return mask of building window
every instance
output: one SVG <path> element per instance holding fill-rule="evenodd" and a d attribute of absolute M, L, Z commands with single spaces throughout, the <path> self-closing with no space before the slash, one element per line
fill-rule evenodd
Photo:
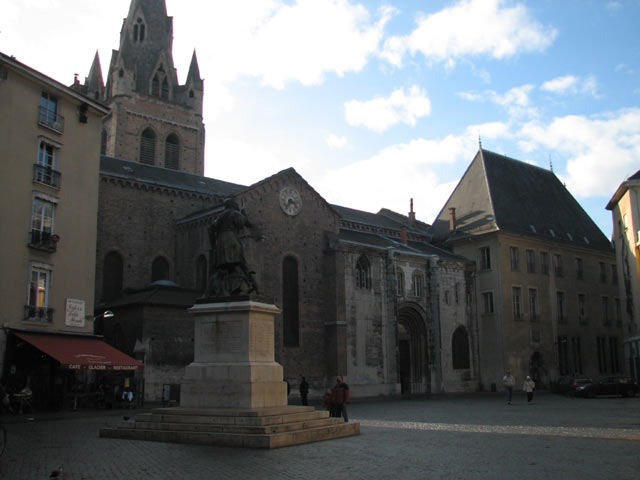
<path fill-rule="evenodd" d="M 423 289 L 423 277 L 421 274 L 417 273 L 413 275 L 413 292 L 415 297 L 422 297 Z"/>
<path fill-rule="evenodd" d="M 581 349 L 581 342 L 580 337 L 571 337 L 572 347 L 572 351 L 574 367 L 574 371 L 577 373 L 582 373 L 583 371 Z"/>
<path fill-rule="evenodd" d="M 358 260 L 356 264 L 356 288 L 369 290 L 371 287 L 371 270 L 369 261 L 367 257 L 363 255 Z"/>
<path fill-rule="evenodd" d="M 599 262 L 599 278 L 601 283 L 606 283 L 607 279 L 606 278 L 606 266 L 604 262 Z"/>
<path fill-rule="evenodd" d="M 576 263 L 576 278 L 579 280 L 583 280 L 584 276 L 584 270 L 583 259 L 581 258 L 577 258 L 575 259 Z"/>
<path fill-rule="evenodd" d="M 160 256 L 155 258 L 152 264 L 151 279 L 152 283 L 159 280 L 169 280 L 169 271 L 170 269 L 168 260 L 164 257 Z"/>
<path fill-rule="evenodd" d="M 40 140 L 38 152 L 38 156 L 34 171 L 34 181 L 48 185 L 57 188 L 60 186 L 60 173 L 58 170 L 58 166 L 59 148 L 51 143 L 44 140 Z"/>
<path fill-rule="evenodd" d="M 570 370 L 569 365 L 569 347 L 568 340 L 567 336 L 558 336 L 558 351 L 559 371 L 560 375 L 568 374 Z"/>
<path fill-rule="evenodd" d="M 463 326 L 459 326 L 454 332 L 452 338 L 452 353 L 453 369 L 466 369 L 470 368 L 469 341 L 467 331 Z"/>
<path fill-rule="evenodd" d="M 599 373 L 607 373 L 606 356 L 606 349 L 605 351 L 606 339 L 603 337 L 597 337 L 597 349 L 598 363 Z"/>
<path fill-rule="evenodd" d="M 400 268 L 399 267 L 396 271 L 396 278 L 397 294 L 400 296 L 404 296 L 405 286 L 404 271 Z"/>
<path fill-rule="evenodd" d="M 622 320 L 621 303 L 619 298 L 614 298 L 614 310 L 615 320 L 617 325 L 621 325 L 622 324 Z"/>
<path fill-rule="evenodd" d="M 63 132 L 64 120 L 62 116 L 58 115 L 58 102 L 56 98 L 43 91 L 41 97 L 39 115 L 39 123 L 55 130 L 59 132 Z"/>
<path fill-rule="evenodd" d="M 510 256 L 510 260 L 511 270 L 515 271 L 519 270 L 519 249 L 516 247 L 509 247 Z"/>
<path fill-rule="evenodd" d="M 526 252 L 526 256 L 527 272 L 530 273 L 535 273 L 536 269 L 535 258 L 535 253 L 533 250 L 527 249 Z"/>
<path fill-rule="evenodd" d="M 480 268 L 483 270 L 487 270 L 491 269 L 491 259 L 490 248 L 488 247 L 482 247 L 484 248 L 480 248 Z"/>
<path fill-rule="evenodd" d="M 547 275 L 549 274 L 549 264 L 548 253 L 546 252 L 540 252 L 540 261 L 541 273 Z"/>
<path fill-rule="evenodd" d="M 142 19 L 141 18 L 137 18 L 136 22 L 133 27 L 133 41 L 134 43 L 143 42 L 145 38 L 145 24 L 144 24 Z"/>
<path fill-rule="evenodd" d="M 111 301 L 120 297 L 123 289 L 123 261 L 121 256 L 116 252 L 111 252 L 106 255 L 104 262 L 103 269 L 102 298 L 105 301 Z"/>
<path fill-rule="evenodd" d="M 28 320 L 44 322 L 51 322 L 52 318 L 53 310 L 49 308 L 49 297 L 51 285 L 51 269 L 40 266 L 31 266 L 27 305 L 25 309 L 25 319 Z"/>
<path fill-rule="evenodd" d="M 617 269 L 616 265 L 614 264 L 615 265 L 611 265 L 611 270 L 612 284 L 616 285 L 618 284 Z"/>
<path fill-rule="evenodd" d="M 564 276 L 563 275 L 563 271 L 562 256 L 559 254 L 554 254 L 553 258 L 554 266 L 554 272 L 555 276 L 560 277 Z"/>
<path fill-rule="evenodd" d="M 618 339 L 614 337 L 609 337 L 609 348 L 610 358 L 611 372 L 616 373 L 620 372 L 620 368 L 618 358 Z"/>
<path fill-rule="evenodd" d="M 176 134 L 172 134 L 167 137 L 165 144 L 165 167 L 170 169 L 179 170 L 180 147 L 180 143 L 179 139 Z"/>
<path fill-rule="evenodd" d="M 107 132 L 104 128 L 101 133 L 101 155 L 106 155 L 107 147 L 107 141 L 108 135 L 107 137 Z"/>
<path fill-rule="evenodd" d="M 512 287 L 512 295 L 513 311 L 513 315 L 515 320 L 522 320 L 521 299 L 521 287 Z"/>
<path fill-rule="evenodd" d="M 485 292 L 482 294 L 483 298 L 483 313 L 486 314 L 493 314 L 494 312 L 493 296 L 492 292 Z"/>
<path fill-rule="evenodd" d="M 162 81 L 160 96 L 163 99 L 168 99 L 169 97 L 169 84 L 166 76 L 165 76 Z"/>
<path fill-rule="evenodd" d="M 288 347 L 299 347 L 299 293 L 298 270 L 298 262 L 293 256 L 286 256 L 283 261 L 283 311 L 282 315 L 283 321 L 283 337 L 284 345 Z"/>
<path fill-rule="evenodd" d="M 565 297 L 563 292 L 557 292 L 556 297 L 557 317 L 558 323 L 566 323 L 567 319 L 565 313 L 565 300 L 564 302 Z"/>
<path fill-rule="evenodd" d="M 457 283 L 455 283 L 454 288 L 454 297 L 456 305 L 460 304 L 459 303 L 460 297 L 459 289 L 460 291 L 459 284 Z"/>
<path fill-rule="evenodd" d="M 199 294 L 205 294 L 207 283 L 207 261 L 205 255 L 200 255 L 196 261 L 196 289 Z"/>
<path fill-rule="evenodd" d="M 539 318 L 538 309 L 537 290 L 530 287 L 529 292 L 529 312 L 531 321 L 537 321 Z"/>
<path fill-rule="evenodd" d="M 601 306 L 602 320 L 604 325 L 609 325 L 611 322 L 610 314 L 609 309 L 609 299 L 607 296 L 603 296 L 602 298 L 601 296 Z"/>
<path fill-rule="evenodd" d="M 55 249 L 54 225 L 55 215 L 55 203 L 39 197 L 34 197 L 32 207 L 32 213 L 29 245 L 49 249 Z"/>
<path fill-rule="evenodd" d="M 152 83 L 151 94 L 153 96 L 159 97 L 160 95 L 160 83 L 157 72 L 153 77 L 152 79 Z"/>
<path fill-rule="evenodd" d="M 155 147 L 156 137 L 155 132 L 150 128 L 146 128 L 142 133 L 140 140 L 140 162 L 151 165 L 155 165 Z"/>
<path fill-rule="evenodd" d="M 578 294 L 578 319 L 580 324 L 586 324 L 587 322 L 586 300 L 586 296 L 583 294 Z"/>

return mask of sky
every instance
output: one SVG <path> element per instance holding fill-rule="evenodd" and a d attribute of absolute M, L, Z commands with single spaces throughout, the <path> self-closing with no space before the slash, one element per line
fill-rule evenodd
<path fill-rule="evenodd" d="M 640 168 L 640 0 L 461 0 L 457 1 L 245 0 L 236 1 L 166 0 L 168 15 L 174 18 L 173 56 L 180 83 L 184 83 L 194 48 L 205 84 L 204 117 L 206 129 L 205 176 L 248 185 L 292 166 L 328 202 L 373 213 L 384 207 L 407 215 L 412 197 L 417 219 L 432 223 L 482 144 L 482 148 L 553 170 L 607 237 L 611 238 L 612 216 L 605 206 L 621 182 Z M 131 0 L 0 0 L 0 51 L 69 86 L 76 74 L 86 78 L 97 50 L 106 77 L 112 50 L 119 48 L 120 30 Z"/>

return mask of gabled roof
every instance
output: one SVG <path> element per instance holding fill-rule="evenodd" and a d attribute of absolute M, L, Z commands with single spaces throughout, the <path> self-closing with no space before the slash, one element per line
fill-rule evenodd
<path fill-rule="evenodd" d="M 246 189 L 244 186 L 215 179 L 189 173 L 121 159 L 112 157 L 102 156 L 100 164 L 100 174 L 112 176 L 136 181 L 209 195 L 222 196 L 232 196 Z"/>
<path fill-rule="evenodd" d="M 450 239 L 467 235 L 476 235 L 492 231 L 501 231 L 567 243 L 582 247 L 611 250 L 611 243 L 568 191 L 552 171 L 482 149 L 477 154 L 433 224 L 434 234 L 439 240 Z M 449 208 L 455 208 L 456 231 L 453 235 L 449 230 Z"/>
<path fill-rule="evenodd" d="M 614 194 L 611 199 L 608 203 L 606 207 L 607 210 L 613 210 L 615 206 L 631 186 L 640 187 L 640 169 L 635 174 L 623 181 Z"/>

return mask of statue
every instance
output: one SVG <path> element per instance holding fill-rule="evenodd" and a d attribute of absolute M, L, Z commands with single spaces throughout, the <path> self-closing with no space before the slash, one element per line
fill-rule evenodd
<path fill-rule="evenodd" d="M 257 293 L 257 286 L 253 276 L 255 272 L 249 271 L 245 259 L 242 245 L 240 241 L 240 233 L 246 228 L 253 228 L 245 213 L 240 210 L 234 199 L 225 199 L 224 204 L 224 210 L 208 230 L 212 251 L 211 255 L 213 271 L 210 276 L 205 295 L 211 297 L 229 297 Z"/>

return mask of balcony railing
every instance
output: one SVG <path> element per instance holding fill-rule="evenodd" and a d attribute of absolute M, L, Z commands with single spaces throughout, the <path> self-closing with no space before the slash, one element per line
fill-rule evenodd
<path fill-rule="evenodd" d="M 51 233 L 39 230 L 31 230 L 30 235 L 29 242 L 29 246 L 35 248 L 51 252 L 55 252 L 57 248 L 57 244 L 59 240 L 59 236 Z"/>
<path fill-rule="evenodd" d="M 39 109 L 39 124 L 43 125 L 52 129 L 62 134 L 64 130 L 64 117 L 63 117 L 55 112 L 40 106 Z"/>
<path fill-rule="evenodd" d="M 50 167 L 34 164 L 34 181 L 48 185 L 55 188 L 60 188 L 60 183 L 61 173 L 55 170 Z"/>
<path fill-rule="evenodd" d="M 24 320 L 35 321 L 46 323 L 50 323 L 53 321 L 53 317 L 54 309 L 52 308 L 40 307 L 25 305 L 24 310 Z"/>

